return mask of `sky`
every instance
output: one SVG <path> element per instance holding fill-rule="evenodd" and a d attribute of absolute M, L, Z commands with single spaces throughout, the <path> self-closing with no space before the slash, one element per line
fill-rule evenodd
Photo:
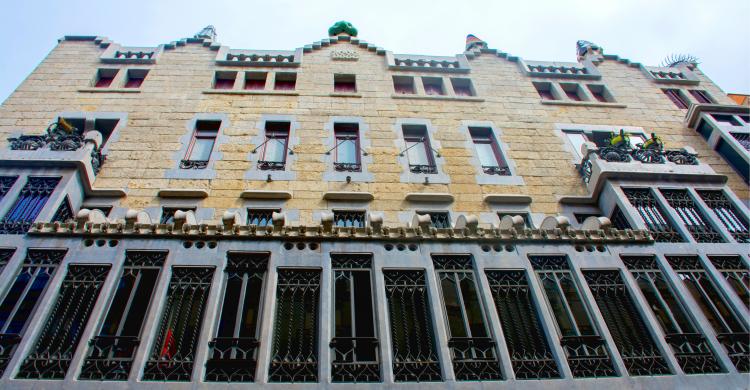
<path fill-rule="evenodd" d="M 0 42 L 0 102 L 5 100 L 44 58 L 63 35 L 99 35 L 126 46 L 153 46 L 191 36 L 208 24 L 216 26 L 219 43 L 238 49 L 263 49 L 292 50 L 326 37 L 328 27 L 338 20 L 349 20 L 359 31 L 359 38 L 398 54 L 454 55 L 463 52 L 466 34 L 472 33 L 489 43 L 489 47 L 529 60 L 556 61 L 575 61 L 575 42 L 581 38 L 600 45 L 606 54 L 615 54 L 646 65 L 658 65 L 667 55 L 684 53 L 699 57 L 700 68 L 727 93 L 750 93 L 750 1 L 746 0 L 552 0 L 488 1 L 454 0 L 379 0 L 375 1 L 309 0 L 180 1 L 144 0 L 113 1 L 55 0 L 0 0 L 5 36 Z"/>

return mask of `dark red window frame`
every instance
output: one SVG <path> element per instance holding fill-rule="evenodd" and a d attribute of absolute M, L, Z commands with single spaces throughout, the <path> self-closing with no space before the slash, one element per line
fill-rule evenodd
<path fill-rule="evenodd" d="M 265 131 L 265 138 L 263 147 L 263 151 L 260 160 L 262 161 L 266 161 L 266 151 L 268 144 L 272 142 L 276 142 L 275 139 L 283 139 L 284 148 L 282 155 L 283 157 L 280 163 L 284 164 L 286 163 L 289 137 L 290 132 L 289 128 L 283 129 L 270 129 L 267 127 Z"/>
<path fill-rule="evenodd" d="M 236 74 L 235 72 L 234 77 L 230 78 L 227 78 L 217 73 L 215 77 L 214 85 L 214 89 L 233 89 L 236 79 Z"/>
<path fill-rule="evenodd" d="M 429 166 L 436 166 L 435 157 L 434 157 L 428 132 L 426 128 L 421 126 L 416 126 L 412 128 L 402 128 L 403 133 L 405 142 L 421 142 L 425 150 Z M 416 165 L 409 161 L 407 162 L 411 165 Z M 422 135 L 416 134 L 413 133 L 422 133 Z"/>
<path fill-rule="evenodd" d="M 689 90 L 689 92 L 699 103 L 704 104 L 708 104 L 712 103 L 712 102 L 706 91 L 702 90 Z"/>
<path fill-rule="evenodd" d="M 683 109 L 688 109 L 688 104 L 680 94 L 678 89 L 664 89 L 663 92 L 678 108 Z"/>
<path fill-rule="evenodd" d="M 335 145 L 339 145 L 345 138 L 348 139 L 354 138 L 355 144 L 355 155 L 356 159 L 354 163 L 357 164 L 361 164 L 360 142 L 359 129 L 358 124 L 338 124 L 338 129 L 335 124 L 334 129 Z M 338 163 L 339 162 L 338 155 L 338 146 L 335 150 L 334 161 Z"/>
<path fill-rule="evenodd" d="M 192 137 L 184 158 L 187 161 L 204 161 L 202 160 L 193 160 L 190 158 L 196 141 L 198 139 L 213 139 L 211 151 L 206 161 L 209 161 L 212 154 L 213 154 L 213 150 L 221 123 L 218 121 L 204 121 L 207 122 L 218 122 L 218 126 L 214 129 L 200 129 L 201 123 L 203 121 L 198 121 L 192 135 Z"/>
<path fill-rule="evenodd" d="M 508 165 L 500 149 L 497 141 L 491 128 L 475 127 L 470 127 L 469 130 L 472 140 L 474 144 L 490 144 L 498 167 L 504 168 L 508 166 Z M 486 132 L 486 134 L 478 134 L 481 132 Z"/>

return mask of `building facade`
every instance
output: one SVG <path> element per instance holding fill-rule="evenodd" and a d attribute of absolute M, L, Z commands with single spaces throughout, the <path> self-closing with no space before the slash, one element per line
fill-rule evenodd
<path fill-rule="evenodd" d="M 171 388 L 346 388 L 355 383 L 366 388 L 603 388 L 748 388 L 750 364 L 748 186 L 750 107 L 736 105 L 690 60 L 655 68 L 610 54 L 591 42 L 577 42 L 577 62 L 530 61 L 505 53 L 470 34 L 464 53 L 449 57 L 396 54 L 361 40 L 352 24 L 340 21 L 330 28 L 328 38 L 294 50 L 243 50 L 220 45 L 211 26 L 189 38 L 153 47 L 128 47 L 95 36 L 66 36 L 0 108 L 0 386 L 4 388 Z"/>

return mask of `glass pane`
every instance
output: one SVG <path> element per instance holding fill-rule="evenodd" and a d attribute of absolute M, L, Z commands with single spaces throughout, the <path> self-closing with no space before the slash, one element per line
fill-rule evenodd
<path fill-rule="evenodd" d="M 207 161 L 209 160 L 214 143 L 215 138 L 196 138 L 189 159 L 193 161 Z"/>
<path fill-rule="evenodd" d="M 681 330 L 681 333 L 691 333 L 695 332 L 694 326 L 686 315 L 682 307 L 676 299 L 671 289 L 660 275 L 654 278 L 654 283 L 661 297 L 667 305 L 674 319 Z"/>
<path fill-rule="evenodd" d="M 336 271 L 335 294 L 335 335 L 337 337 L 352 337 L 352 331 L 351 314 L 352 308 L 350 283 L 351 271 Z"/>
<path fill-rule="evenodd" d="M 121 321 L 132 290 L 137 277 L 126 269 L 124 274 L 119 281 L 115 295 L 110 306 L 108 314 L 101 328 L 101 335 L 116 335 Z"/>
<path fill-rule="evenodd" d="M 42 269 L 34 279 L 29 290 L 24 298 L 5 332 L 9 334 L 16 333 L 20 333 L 29 317 L 37 302 L 44 290 L 51 276 L 46 271 L 48 269 Z"/>
<path fill-rule="evenodd" d="M 354 283 L 354 290 L 356 333 L 357 337 L 375 337 L 374 325 L 370 274 L 369 271 L 353 271 Z M 364 361 L 377 361 L 376 350 L 375 344 L 359 343 L 356 350 L 357 358 Z"/>
<path fill-rule="evenodd" d="M 139 336 L 141 327 L 151 301 L 151 297 L 158 279 L 159 269 L 140 269 L 141 279 L 135 292 L 133 298 L 129 311 L 126 316 L 124 326 L 121 335 L 126 336 Z"/>
<path fill-rule="evenodd" d="M 430 163 L 426 152 L 426 148 L 423 142 L 419 141 L 406 141 L 406 145 L 409 149 L 407 153 L 408 159 L 410 165 L 430 165 Z"/>
<path fill-rule="evenodd" d="M 541 275 L 542 279 L 542 283 L 546 293 L 548 301 L 552 310 L 559 328 L 562 336 L 576 336 L 577 334 L 575 330 L 571 319 L 564 304 L 554 279 L 549 276 Z"/>
<path fill-rule="evenodd" d="M 469 276 L 462 279 L 460 283 L 467 318 L 471 332 L 471 337 L 486 337 L 487 334 L 484 322 L 484 318 L 473 277 Z"/>
<path fill-rule="evenodd" d="M 646 299 L 652 311 L 656 317 L 665 333 L 667 334 L 682 333 L 675 325 L 668 314 L 668 309 L 662 305 L 661 301 L 657 297 L 656 292 L 652 287 L 650 282 L 642 277 L 637 280 L 639 288 Z"/>
<path fill-rule="evenodd" d="M 681 273 L 679 275 L 685 284 L 688 290 L 698 304 L 701 310 L 717 333 L 726 333 L 731 331 L 725 328 L 721 320 L 717 318 L 716 314 L 712 307 L 707 302 L 700 291 L 697 283 L 689 274 Z"/>
<path fill-rule="evenodd" d="M 285 154 L 286 138 L 269 138 L 265 146 L 265 153 L 263 159 L 264 161 L 277 162 L 285 162 Z"/>
<path fill-rule="evenodd" d="M 587 141 L 583 133 L 565 133 L 572 145 L 574 151 L 577 157 L 582 159 L 581 146 Z"/>
<path fill-rule="evenodd" d="M 724 300 L 714 288 L 713 283 L 705 276 L 700 279 L 700 284 L 706 292 L 709 298 L 714 304 L 724 320 L 730 328 L 731 332 L 739 333 L 740 332 L 745 332 L 745 330 L 732 310 L 727 305 Z"/>
<path fill-rule="evenodd" d="M 486 143 L 475 143 L 475 147 L 477 152 L 478 157 L 482 166 L 499 166 L 498 162 L 495 156 L 493 148 L 491 143 Z"/>
<path fill-rule="evenodd" d="M 455 277 L 453 273 L 450 273 L 441 275 L 441 284 L 446 313 L 451 337 L 467 337 L 467 335 L 459 301 L 457 287 L 455 281 Z"/>
<path fill-rule="evenodd" d="M 21 295 L 29 282 L 31 278 L 28 268 L 24 267 L 21 272 L 17 277 L 11 288 L 0 306 L 0 332 L 5 333 L 9 332 L 3 332 L 3 329 L 18 301 L 21 297 Z"/>
<path fill-rule="evenodd" d="M 338 146 L 336 150 L 336 158 L 338 163 L 351 163 L 353 164 L 357 162 L 356 140 L 351 139 L 345 140 L 341 139 L 337 139 Z"/>
<path fill-rule="evenodd" d="M 747 306 L 750 304 L 750 295 L 748 291 L 749 288 L 745 280 L 744 284 L 741 278 L 742 277 L 747 275 L 746 271 L 745 273 L 731 273 L 727 279 L 730 285 L 739 297 L 743 303 Z"/>
<path fill-rule="evenodd" d="M 259 315 L 260 301 L 262 293 L 262 281 L 260 278 L 249 276 L 247 283 L 242 316 L 242 320 L 240 326 L 240 330 L 239 337 L 256 337 L 257 321 Z"/>
<path fill-rule="evenodd" d="M 589 315 L 580 297 L 576 286 L 571 278 L 570 274 L 568 274 L 560 279 L 560 284 L 571 312 L 578 326 L 579 332 L 582 335 L 595 335 L 596 333 L 591 322 Z"/>
<path fill-rule="evenodd" d="M 217 336 L 220 337 L 234 337 L 235 326 L 239 307 L 240 294 L 243 282 L 242 278 L 236 275 L 229 277 L 227 282 L 220 320 L 219 322 Z"/>

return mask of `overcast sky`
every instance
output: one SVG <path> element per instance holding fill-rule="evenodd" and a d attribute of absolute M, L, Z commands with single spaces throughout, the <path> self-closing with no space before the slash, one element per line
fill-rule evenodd
<path fill-rule="evenodd" d="M 452 55 L 463 51 L 466 34 L 472 33 L 488 42 L 490 47 L 531 60 L 575 61 L 575 41 L 585 39 L 602 46 L 606 54 L 615 54 L 648 65 L 658 65 L 665 56 L 674 53 L 689 53 L 701 59 L 701 69 L 726 92 L 750 93 L 750 0 L 661 0 L 595 1 L 531 0 L 505 1 L 429 0 L 425 1 L 389 0 L 354 1 L 324 0 L 165 1 L 1 0 L 4 38 L 0 40 L 0 101 L 4 101 L 64 35 L 99 35 L 124 45 L 153 46 L 193 35 L 206 25 L 213 24 L 217 30 L 219 43 L 241 49 L 293 49 L 327 37 L 327 28 L 337 20 L 348 20 L 358 28 L 360 38 L 396 53 Z"/>

